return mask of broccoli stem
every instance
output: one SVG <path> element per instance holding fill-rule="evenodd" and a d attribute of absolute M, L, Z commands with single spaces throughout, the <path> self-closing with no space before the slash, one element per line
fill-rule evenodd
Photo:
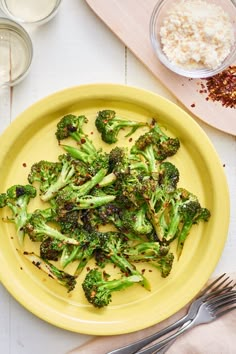
<path fill-rule="evenodd" d="M 68 292 L 72 291 L 75 287 L 76 283 L 75 277 L 59 269 L 51 263 L 43 259 L 32 252 L 33 253 L 23 252 L 24 256 L 35 266 L 44 272 L 50 277 L 54 279 L 60 284 L 64 286 L 68 289 Z"/>
<path fill-rule="evenodd" d="M 106 175 L 107 171 L 107 169 L 103 168 L 94 176 L 88 181 L 86 182 L 82 185 L 77 187 L 73 187 L 73 190 L 76 191 L 77 196 L 80 197 L 84 196 L 90 192 L 90 190 L 98 184 L 99 184 L 100 187 L 100 182 L 103 180 Z"/>
<path fill-rule="evenodd" d="M 151 290 L 151 287 L 149 281 L 142 275 L 139 272 L 136 268 L 136 267 L 123 257 L 121 257 L 115 253 L 109 255 L 109 259 L 116 265 L 126 274 L 128 273 L 129 274 L 137 276 L 142 278 L 142 280 L 141 282 L 145 289 L 149 291 Z"/>
<path fill-rule="evenodd" d="M 72 209 L 76 210 L 77 208 L 78 210 L 85 209 L 91 209 L 99 207 L 113 201 L 116 197 L 111 195 L 100 196 L 96 197 L 88 195 L 76 199 L 76 206 Z"/>
<path fill-rule="evenodd" d="M 55 183 L 52 184 L 45 193 L 41 195 L 41 199 L 45 202 L 53 198 L 58 191 L 67 185 L 70 181 L 75 172 L 75 169 L 73 165 L 63 165 L 62 170 L 58 178 Z"/>
<path fill-rule="evenodd" d="M 117 179 L 116 175 L 112 172 L 111 173 L 105 176 L 104 177 L 99 183 L 99 187 L 105 187 L 110 185 L 114 183 Z"/>
<path fill-rule="evenodd" d="M 90 154 L 83 152 L 83 151 L 72 146 L 61 144 L 60 146 L 64 147 L 63 148 L 70 156 L 83 162 L 86 164 L 92 164 L 96 158 L 96 155 L 92 154 Z"/>

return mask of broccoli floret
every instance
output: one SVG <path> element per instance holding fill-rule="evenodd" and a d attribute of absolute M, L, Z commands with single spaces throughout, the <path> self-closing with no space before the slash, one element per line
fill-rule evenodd
<path fill-rule="evenodd" d="M 172 138 L 164 134 L 164 133 L 160 128 L 156 121 L 155 121 L 149 131 L 139 137 L 131 149 L 131 154 L 143 156 L 146 161 L 150 173 L 156 173 L 158 168 L 158 161 L 162 161 L 169 157 L 174 155 L 178 150 L 180 146 L 179 138 Z"/>
<path fill-rule="evenodd" d="M 173 254 L 169 252 L 170 247 L 166 245 L 162 245 L 158 242 L 143 242 L 127 248 L 126 248 L 124 252 L 129 261 L 134 262 L 148 262 L 156 268 L 160 270 L 162 277 L 168 276 L 172 268 L 174 258 Z"/>
<path fill-rule="evenodd" d="M 41 242 L 40 247 L 40 257 L 44 259 L 49 260 L 58 261 L 59 257 L 60 257 L 63 250 L 64 244 L 59 240 L 49 237 L 47 238 Z"/>
<path fill-rule="evenodd" d="M 33 186 L 29 185 L 14 185 L 7 189 L 6 193 L 0 194 L 0 209 L 6 206 L 10 209 L 12 214 L 11 217 L 6 220 L 15 224 L 20 245 L 23 245 L 24 237 L 25 236 L 24 227 L 28 219 L 30 214 L 28 211 L 28 205 L 31 199 L 36 197 L 37 192 Z"/>
<path fill-rule="evenodd" d="M 98 152 L 92 141 L 88 138 L 87 134 L 85 134 L 84 130 L 84 126 L 89 120 L 84 116 L 77 116 L 70 114 L 65 116 L 61 119 L 57 125 L 56 137 L 62 147 L 73 157 L 82 161 L 87 164 L 89 164 L 95 161 L 97 157 Z M 66 138 L 70 137 L 75 140 L 77 144 L 77 148 L 67 145 L 61 144 L 61 140 L 68 139 Z"/>
<path fill-rule="evenodd" d="M 147 123 L 141 122 L 132 121 L 123 119 L 116 116 L 116 112 L 112 110 L 103 110 L 98 112 L 95 122 L 97 129 L 101 134 L 102 140 L 107 143 L 110 144 L 116 143 L 118 140 L 118 135 L 121 129 L 126 128 L 124 127 L 129 127 L 133 128 L 131 130 L 126 136 L 127 137 L 131 135 L 139 128 L 145 126 L 147 126 Z"/>
<path fill-rule="evenodd" d="M 138 275 L 124 276 L 119 279 L 109 280 L 105 280 L 102 273 L 96 269 L 91 269 L 87 274 L 82 284 L 82 288 L 83 288 L 86 299 L 94 306 L 98 308 L 102 308 L 108 305 L 112 300 L 112 293 L 115 291 L 119 291 L 127 288 L 131 286 L 136 283 L 142 282 L 142 278 Z"/>
<path fill-rule="evenodd" d="M 166 193 L 170 193 L 175 191 L 177 187 L 177 185 L 179 181 L 179 171 L 174 164 L 171 163 L 167 161 L 163 161 L 159 166 L 158 171 L 158 184 L 165 192 Z"/>
<path fill-rule="evenodd" d="M 76 210 L 91 209 L 97 208 L 105 204 L 112 202 L 116 197 L 112 195 L 103 195 L 97 196 L 91 195 L 77 196 L 77 193 L 73 189 L 65 187 L 57 196 L 54 201 L 53 206 L 59 218 L 64 217 L 66 214 Z"/>
<path fill-rule="evenodd" d="M 58 240 L 65 244 L 69 244 L 78 245 L 79 241 L 74 238 L 65 235 L 55 228 L 52 227 L 47 224 L 47 220 L 43 214 L 41 210 L 35 210 L 30 216 L 27 220 L 24 226 L 24 230 L 28 235 L 32 241 L 41 241 L 41 242 L 47 238 L 48 237 Z"/>
<path fill-rule="evenodd" d="M 141 282 L 145 289 L 150 290 L 150 285 L 147 279 L 137 270 L 135 266 L 131 263 L 122 255 L 123 251 L 126 246 L 127 239 L 122 233 L 109 231 L 111 232 L 99 232 L 98 236 L 100 240 L 100 247 L 101 253 L 107 257 L 109 261 L 115 264 L 121 271 L 127 275 L 137 275 L 142 278 L 142 282 Z"/>
<path fill-rule="evenodd" d="M 106 175 L 108 169 L 102 168 L 90 179 L 83 184 L 76 186 L 70 185 L 69 188 L 70 188 L 75 192 L 77 197 L 81 197 L 86 195 L 97 185 L 103 180 Z"/>
<path fill-rule="evenodd" d="M 181 256 L 184 244 L 187 237 L 193 225 L 197 224 L 201 221 L 207 222 L 210 217 L 210 211 L 206 208 L 202 208 L 196 196 L 189 192 L 188 193 L 182 189 L 180 198 L 184 200 L 179 201 L 179 198 L 176 204 L 177 204 L 178 211 L 180 216 L 180 221 L 181 225 L 179 228 L 177 236 L 178 236 L 177 253 L 178 258 Z M 179 216 L 174 213 L 174 218 Z"/>
<path fill-rule="evenodd" d="M 33 253 L 24 252 L 24 256 L 34 265 L 38 268 L 43 271 L 50 277 L 54 279 L 60 284 L 67 288 L 68 292 L 72 291 L 75 287 L 76 283 L 76 277 L 59 269 L 54 265 L 46 260 L 43 259 L 32 252 Z"/>
<path fill-rule="evenodd" d="M 180 143 L 179 138 L 175 137 L 176 138 L 172 138 L 164 133 L 164 132 L 160 127 L 158 123 L 154 120 L 153 119 L 152 126 L 152 130 L 157 134 L 159 134 L 159 141 L 156 147 L 155 152 L 155 156 L 157 160 L 162 161 L 166 159 L 168 157 L 170 157 L 176 154 L 180 147 Z"/>
<path fill-rule="evenodd" d="M 60 260 L 60 265 L 64 268 L 69 264 L 75 261 L 78 261 L 78 264 L 75 270 L 74 274 L 77 278 L 82 271 L 88 262 L 93 256 L 95 250 L 99 247 L 99 243 L 97 237 L 93 232 L 89 232 L 80 224 L 74 232 L 76 238 L 79 242 L 79 245 L 76 246 L 67 244 L 63 249 Z"/>
<path fill-rule="evenodd" d="M 171 203 L 172 197 L 172 193 L 176 190 L 179 179 L 179 172 L 175 165 L 169 162 L 164 161 L 160 164 L 158 169 L 157 176 L 151 176 L 143 180 L 140 192 L 147 206 L 147 214 L 153 226 L 160 241 L 164 240 L 167 230 L 170 216 L 169 207 Z"/>
<path fill-rule="evenodd" d="M 47 201 L 53 198 L 57 194 L 59 190 L 63 188 L 67 185 L 72 182 L 76 185 L 86 181 L 88 173 L 86 167 L 81 162 L 74 159 L 68 154 L 64 154 L 59 156 L 59 162 L 55 163 L 46 161 L 41 161 L 36 163 L 32 166 L 30 174 L 28 175 L 28 179 L 30 183 L 36 182 L 40 182 L 40 188 L 41 196 L 40 196 L 43 201 Z"/>
<path fill-rule="evenodd" d="M 57 179 L 62 167 L 60 162 L 52 162 L 44 160 L 34 163 L 31 167 L 30 174 L 29 172 L 28 178 L 28 182 L 31 184 L 35 183 L 33 182 L 38 182 L 40 185 L 40 192 L 43 193 L 48 190 L 48 189 Z"/>
<path fill-rule="evenodd" d="M 127 229 L 138 235 L 145 235 L 149 234 L 153 231 L 153 227 L 151 223 L 148 219 L 146 214 L 147 212 L 147 208 L 145 204 L 144 204 L 139 208 L 130 210 L 126 209 L 120 214 L 121 216 L 121 221 L 123 224 L 123 228 Z"/>
<path fill-rule="evenodd" d="M 124 253 L 128 258 L 131 261 L 139 262 L 142 261 L 142 262 L 147 261 L 154 260 L 167 255 L 169 251 L 170 247 L 167 245 L 162 245 L 158 242 L 141 242 L 134 245 L 133 244 L 129 247 L 125 248 Z"/>
<path fill-rule="evenodd" d="M 161 257 L 154 262 L 150 262 L 152 263 L 150 264 L 159 270 L 160 270 L 161 274 L 162 277 L 165 278 L 169 275 L 172 269 L 173 264 L 174 260 L 174 257 L 173 253 L 168 253 L 168 254 L 162 257 Z"/>

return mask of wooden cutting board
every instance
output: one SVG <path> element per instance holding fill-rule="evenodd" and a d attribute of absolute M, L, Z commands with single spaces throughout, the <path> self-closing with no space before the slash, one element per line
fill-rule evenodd
<path fill-rule="evenodd" d="M 216 128 L 229 134 L 236 135 L 236 109 L 223 107 L 220 103 L 206 100 L 207 94 L 201 93 L 202 85 L 206 84 L 206 80 L 191 79 L 182 77 L 173 73 L 166 68 L 159 62 L 152 49 L 149 37 L 149 22 L 151 14 L 157 0 L 85 0 L 92 9 L 104 22 L 120 39 L 160 81 L 191 113 L 203 121 Z"/>

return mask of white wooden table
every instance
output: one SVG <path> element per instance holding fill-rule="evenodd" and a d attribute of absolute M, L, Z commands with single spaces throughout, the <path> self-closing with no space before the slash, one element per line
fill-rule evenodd
<path fill-rule="evenodd" d="M 175 98 L 164 88 L 96 16 L 83 0 L 64 0 L 58 13 L 52 21 L 38 28 L 26 27 L 32 39 L 34 48 L 34 57 L 30 73 L 24 81 L 12 89 L 5 89 L 0 91 L 0 131 L 4 130 L 16 116 L 33 103 L 49 94 L 68 87 L 83 84 L 100 82 L 125 84 L 151 90 L 166 97 L 175 102 Z M 90 336 L 71 333 L 55 327 L 39 319 L 26 310 L 11 297 L 0 283 L 0 354 L 64 354 L 71 349 L 88 340 Z M 236 144 L 235 137 L 228 135 L 210 127 L 198 120 L 200 125 L 208 135 L 218 153 L 224 167 L 230 189 L 232 213 L 228 238 L 224 251 L 214 274 L 236 271 L 236 216 L 234 212 L 236 208 Z"/>

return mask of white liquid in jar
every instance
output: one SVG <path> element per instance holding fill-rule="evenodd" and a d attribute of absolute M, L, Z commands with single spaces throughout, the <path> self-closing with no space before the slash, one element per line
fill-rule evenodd
<path fill-rule="evenodd" d="M 26 45 L 24 41 L 19 34 L 15 32 L 8 28 L 0 28 L 0 85 L 7 83 L 10 83 L 20 78 L 28 67 L 29 63 L 28 50 Z"/>
<path fill-rule="evenodd" d="M 12 16 L 26 22 L 34 22 L 39 21 L 51 14 L 55 7 L 58 1 L 59 0 L 5 0 L 5 3 L 8 10 L 11 15 Z"/>

